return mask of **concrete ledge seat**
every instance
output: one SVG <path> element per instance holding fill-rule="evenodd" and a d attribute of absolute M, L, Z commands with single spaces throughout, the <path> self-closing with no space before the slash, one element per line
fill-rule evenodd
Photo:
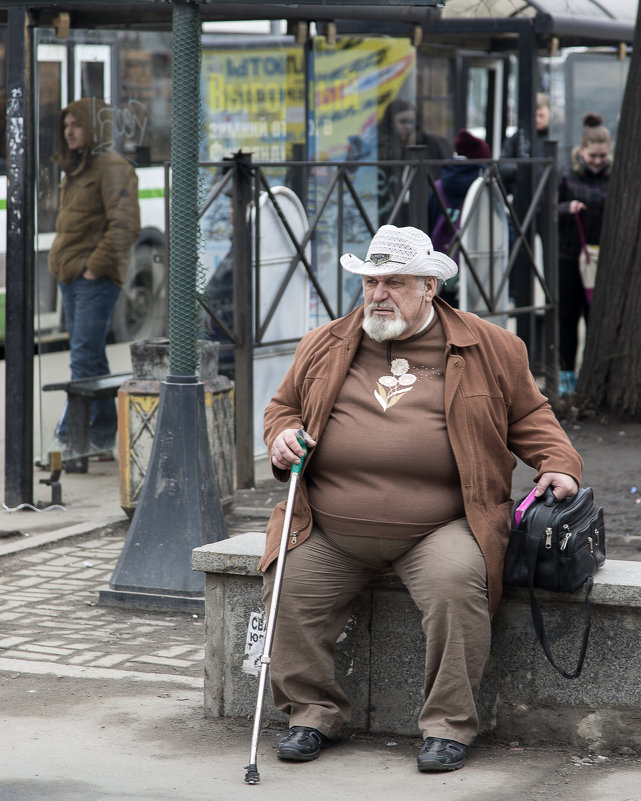
<path fill-rule="evenodd" d="M 508 588 L 493 622 L 492 650 L 478 699 L 481 734 L 532 745 L 560 742 L 603 752 L 624 747 L 641 752 L 641 663 L 639 643 L 641 628 L 641 562 L 607 561 L 596 575 L 591 598 L 592 624 L 588 651 L 581 678 L 569 681 L 560 676 L 547 661 L 533 630 L 528 592 L 520 588 Z M 422 701 L 424 645 L 419 613 L 405 588 L 395 575 L 381 575 L 359 596 L 345 631 L 337 643 L 336 674 L 353 704 L 353 718 L 348 728 L 354 731 L 418 736 L 416 720 Z M 266 542 L 264 533 L 252 532 L 193 549 L 192 568 L 205 572 L 206 651 L 204 708 L 206 717 L 252 717 L 255 708 L 264 619 L 261 595 L 262 578 L 255 568 Z M 575 667 L 583 625 L 583 591 L 572 594 L 537 591 L 552 651 L 558 662 L 568 670 Z M 264 720 L 285 722 L 285 717 L 273 707 L 269 693 L 265 695 Z"/>

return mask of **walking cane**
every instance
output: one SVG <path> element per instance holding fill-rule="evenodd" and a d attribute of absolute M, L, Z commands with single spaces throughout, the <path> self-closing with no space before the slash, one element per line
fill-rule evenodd
<path fill-rule="evenodd" d="M 299 463 L 292 465 L 288 494 L 274 581 L 270 610 L 266 630 L 263 651 L 260 661 L 261 665 L 257 698 L 250 753 L 250 764 L 246 767 L 245 782 L 252 785 L 260 782 L 260 776 L 257 767 L 257 754 L 262 716 L 262 710 L 268 667 L 271 660 L 271 648 L 274 632 L 278 605 L 291 524 L 294 503 L 299 477 L 307 451 L 305 440 L 305 433 L 302 429 L 297 432 L 298 440 L 304 451 Z"/>

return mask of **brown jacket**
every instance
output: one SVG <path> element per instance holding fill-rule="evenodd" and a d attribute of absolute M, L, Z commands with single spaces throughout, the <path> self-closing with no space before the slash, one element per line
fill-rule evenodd
<path fill-rule="evenodd" d="M 56 221 L 56 236 L 49 254 L 49 268 L 57 281 L 68 283 L 77 279 L 87 267 L 98 277 L 106 277 L 121 287 L 126 275 L 130 250 L 140 231 L 137 177 L 133 166 L 124 158 L 111 149 L 111 111 L 104 101 L 93 98 L 84 98 L 72 103 L 62 110 L 60 117 L 61 147 L 52 159 L 65 173 L 61 188 L 60 204 Z M 79 158 L 69 149 L 63 134 L 64 117 L 69 111 L 76 117 L 83 128 L 87 144 Z"/>
<path fill-rule="evenodd" d="M 472 314 L 453 309 L 438 298 L 434 300 L 446 335 L 445 410 L 447 427 L 460 478 L 466 516 L 485 558 L 488 580 L 488 600 L 491 613 L 496 610 L 501 597 L 503 561 L 509 532 L 512 474 L 516 462 L 513 453 L 537 471 L 535 481 L 543 472 L 560 472 L 571 476 L 580 484 L 582 462 L 530 374 L 525 344 L 514 335 Z M 321 436 L 337 395 L 360 343 L 363 312 L 361 306 L 347 316 L 326 324 L 307 334 L 299 344 L 294 361 L 265 412 L 265 441 L 269 451 L 276 436 L 286 428 L 304 428 L 315 440 Z M 312 448 L 304 465 L 294 509 L 289 547 L 299 544 L 309 535 L 312 523 L 304 477 L 305 469 L 314 457 Z M 285 502 L 276 507 L 268 524 L 266 550 L 258 568 L 263 571 L 277 556 L 281 536 Z M 275 468 L 273 473 L 279 480 L 286 481 L 290 474 Z"/>

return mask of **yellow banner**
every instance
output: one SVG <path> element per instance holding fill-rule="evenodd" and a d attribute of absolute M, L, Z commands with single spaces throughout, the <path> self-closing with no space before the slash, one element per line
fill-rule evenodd
<path fill-rule="evenodd" d="M 388 103 L 398 95 L 406 82 L 414 76 L 415 50 L 407 40 L 387 38 L 343 39 L 333 46 L 327 45 L 323 39 L 315 40 L 312 98 L 313 118 L 310 122 L 310 139 L 313 143 L 312 151 L 319 160 L 345 158 L 351 136 L 365 138 L 381 118 Z M 370 160 L 376 160 L 376 154 L 372 153 Z M 409 96 L 413 99 L 413 88 Z"/>
<path fill-rule="evenodd" d="M 202 94 L 206 120 L 206 147 L 203 155 L 207 160 L 218 161 L 240 149 L 252 153 L 255 161 L 283 161 L 292 159 L 292 145 L 305 143 L 305 89 L 302 46 L 289 45 L 284 47 L 204 50 L 202 60 Z M 312 53 L 308 131 L 312 157 L 323 159 L 343 159 L 347 151 L 350 137 L 363 137 L 376 126 L 387 104 L 404 89 L 413 98 L 413 86 L 407 90 L 406 84 L 415 74 L 415 50 L 407 40 L 390 38 L 342 39 L 330 47 L 322 37 L 316 37 Z"/>
<path fill-rule="evenodd" d="M 291 144 L 304 142 L 304 80 L 302 47 L 291 46 L 282 48 L 203 51 L 202 61 L 202 91 L 206 120 L 207 160 L 218 161 L 240 149 L 251 152 L 255 161 L 284 161 L 292 158 Z"/>

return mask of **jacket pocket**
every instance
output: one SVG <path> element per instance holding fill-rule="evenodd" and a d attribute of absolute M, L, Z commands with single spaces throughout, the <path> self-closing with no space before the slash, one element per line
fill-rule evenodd
<path fill-rule="evenodd" d="M 104 210 L 98 181 L 90 176 L 77 178 L 73 189 L 67 193 L 66 202 L 69 211 L 75 212 L 81 215 L 86 220 L 94 215 L 100 215 L 104 214 Z"/>
<path fill-rule="evenodd" d="M 474 477 L 478 501 L 484 506 L 493 507 L 509 498 L 509 489 L 506 485 L 506 476 L 511 476 L 515 463 L 514 456 L 507 447 L 508 422 L 504 399 L 500 396 L 485 394 L 465 396 L 465 407 L 468 432 L 473 455 Z"/>

